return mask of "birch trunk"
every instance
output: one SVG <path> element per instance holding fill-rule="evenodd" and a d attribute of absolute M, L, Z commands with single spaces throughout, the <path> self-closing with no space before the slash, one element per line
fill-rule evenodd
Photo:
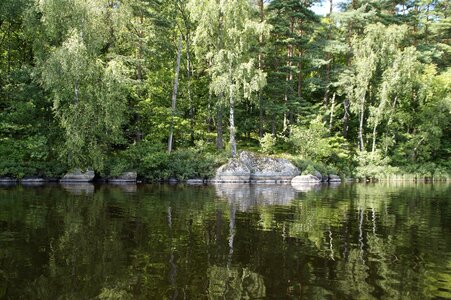
<path fill-rule="evenodd" d="M 236 149 L 236 139 L 235 137 L 236 131 L 234 123 L 234 91 L 232 83 L 230 86 L 230 122 L 230 143 L 232 155 L 233 159 L 234 157 L 235 159 L 237 150 Z"/>
<path fill-rule="evenodd" d="M 170 133 L 168 141 L 168 150 L 169 154 L 172 151 L 173 143 L 174 119 L 176 108 L 176 104 L 178 87 L 179 79 L 180 64 L 182 45 L 182 37 L 180 34 L 178 41 L 178 45 L 177 60 L 175 74 L 174 85 L 172 99 L 172 112 L 170 128 Z"/>
<path fill-rule="evenodd" d="M 329 61 L 326 65 L 326 88 L 323 101 L 325 107 L 327 108 L 328 104 L 329 104 L 330 78 L 331 63 L 330 62 L 331 58 L 331 54 L 327 52 L 326 57 L 326 61 Z M 329 29 L 327 35 L 327 39 L 330 40 L 331 38 L 330 33 L 331 35 L 332 28 L 331 15 L 333 11 L 333 0 L 329 1 L 330 6 L 328 18 L 329 20 Z"/>
<path fill-rule="evenodd" d="M 350 116 L 349 111 L 350 103 L 349 98 L 346 98 L 344 101 L 344 108 L 343 125 L 343 137 L 345 137 L 346 138 L 348 134 L 349 124 L 349 120 Z"/>
<path fill-rule="evenodd" d="M 360 151 L 362 151 L 364 150 L 363 131 L 364 114 L 365 102 L 365 96 L 363 96 L 361 101 L 360 114 L 359 127 L 359 131 L 358 135 L 359 139 Z"/>
<path fill-rule="evenodd" d="M 74 85 L 74 101 L 76 107 L 78 105 L 79 97 L 79 90 L 78 79 L 76 79 Z"/>
<path fill-rule="evenodd" d="M 264 119 L 263 103 L 262 94 L 261 89 L 258 93 L 259 111 L 259 137 L 262 138 L 264 133 L 263 130 L 263 117 Z M 261 49 L 263 48 L 263 34 L 260 34 L 259 39 L 259 43 L 260 49 L 259 53 L 258 60 L 259 69 L 261 70 L 263 67 L 263 54 Z M 264 0 L 259 0 L 258 4 L 259 8 L 260 18 L 260 22 L 263 23 L 264 19 Z"/>
<path fill-rule="evenodd" d="M 332 135 L 333 121 L 334 116 L 335 102 L 336 93 L 334 91 L 331 101 L 331 111 L 330 116 L 329 129 L 329 133 L 330 137 Z"/>
<path fill-rule="evenodd" d="M 224 148 L 223 137 L 223 123 L 222 106 L 220 103 L 218 106 L 217 125 L 217 129 L 216 146 L 217 150 L 221 150 Z"/>
<path fill-rule="evenodd" d="M 189 36 L 187 33 L 186 38 L 186 42 L 187 62 L 187 87 L 189 103 L 189 107 L 190 127 L 190 132 L 191 144 L 194 145 L 194 110 L 192 98 L 191 93 L 191 68 L 190 51 Z"/>

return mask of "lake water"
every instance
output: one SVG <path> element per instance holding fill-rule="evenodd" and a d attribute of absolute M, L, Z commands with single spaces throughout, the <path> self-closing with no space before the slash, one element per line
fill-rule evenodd
<path fill-rule="evenodd" d="M 451 184 L 400 184 L 348 184 L 333 186 L 301 187 L 296 190 L 288 185 L 225 185 L 192 187 L 181 185 L 120 185 L 47 185 L 36 187 L 19 186 L 0 187 L 0 299 L 451 299 Z"/>

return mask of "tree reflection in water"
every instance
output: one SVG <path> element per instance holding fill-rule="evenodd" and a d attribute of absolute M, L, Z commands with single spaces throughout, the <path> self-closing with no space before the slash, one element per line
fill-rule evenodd
<path fill-rule="evenodd" d="M 202 298 L 219 299 L 299 298 L 400 299 L 451 298 L 451 240 L 451 206 L 449 202 L 450 187 L 446 185 L 378 185 L 327 185 L 300 192 L 288 185 L 274 186 L 218 186 L 196 187 L 160 185 L 118 186 L 70 186 L 48 185 L 37 187 L 12 186 L 0 188 L 0 297 L 8 299 L 179 299 Z"/>

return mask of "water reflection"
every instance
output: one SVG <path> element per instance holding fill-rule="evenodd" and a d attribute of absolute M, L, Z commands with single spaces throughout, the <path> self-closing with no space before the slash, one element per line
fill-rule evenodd
<path fill-rule="evenodd" d="M 240 211 L 248 211 L 250 208 L 262 205 L 288 205 L 296 196 L 296 191 L 289 185 L 260 185 L 238 184 L 216 184 L 214 187 L 218 197 L 227 199 L 230 204 L 235 204 Z"/>
<path fill-rule="evenodd" d="M 266 297 L 266 290 L 263 276 L 257 273 L 253 272 L 247 268 L 229 268 L 213 265 L 208 270 L 208 277 L 209 281 L 208 285 L 209 299 L 262 299 Z"/>
<path fill-rule="evenodd" d="M 160 185 L 116 186 L 69 186 L 51 185 L 35 188 L 19 186 L 0 189 L 0 298 L 13 299 L 259 299 L 422 299 L 451 297 L 451 208 L 449 197 L 451 189 L 449 185 L 344 185 L 322 187 L 318 190 L 299 193 L 290 186 L 234 186 L 230 185 L 197 187 Z M 89 195 L 90 201 L 77 201 L 78 197 L 68 197 L 68 192 L 77 195 Z"/>
<path fill-rule="evenodd" d="M 295 183 L 297 184 L 292 184 L 292 188 L 298 192 L 303 192 L 318 191 L 323 187 L 327 185 L 325 185 L 320 183 Z"/>
<path fill-rule="evenodd" d="M 90 195 L 94 194 L 95 188 L 94 184 L 88 183 L 63 183 L 59 184 L 63 187 L 63 189 L 72 194 L 75 195 L 79 196 L 84 195 Z"/>
<path fill-rule="evenodd" d="M 114 183 L 111 185 L 117 187 L 124 192 L 129 193 L 135 193 L 138 191 L 138 187 L 137 184 L 123 183 Z"/>

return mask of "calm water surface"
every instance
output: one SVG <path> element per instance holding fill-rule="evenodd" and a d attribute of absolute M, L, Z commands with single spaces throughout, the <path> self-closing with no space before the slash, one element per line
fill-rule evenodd
<path fill-rule="evenodd" d="M 300 299 L 451 299 L 451 186 L 445 184 L 347 185 L 293 188 L 289 186 L 269 186 L 227 185 L 198 187 L 159 185 L 94 186 L 89 185 L 48 185 L 37 187 L 16 186 L 0 187 L 0 299 Z"/>

